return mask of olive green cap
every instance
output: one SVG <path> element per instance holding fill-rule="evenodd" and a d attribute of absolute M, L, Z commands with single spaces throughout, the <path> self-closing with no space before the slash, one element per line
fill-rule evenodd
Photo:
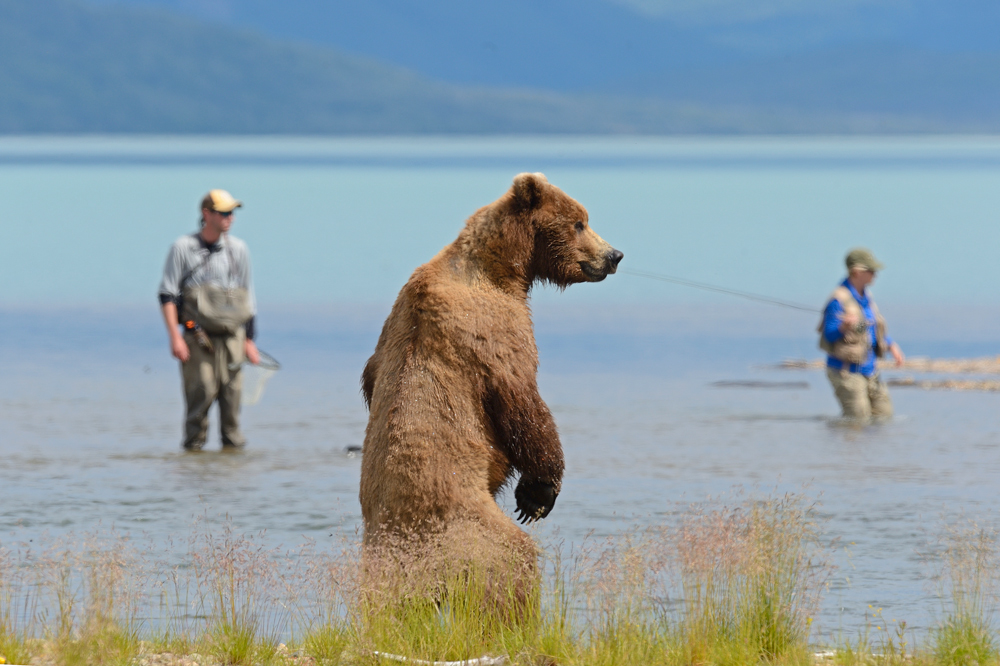
<path fill-rule="evenodd" d="M 865 248 L 855 248 L 847 254 L 845 261 L 848 270 L 857 267 L 875 272 L 883 269 L 884 265 L 875 258 L 871 251 Z"/>

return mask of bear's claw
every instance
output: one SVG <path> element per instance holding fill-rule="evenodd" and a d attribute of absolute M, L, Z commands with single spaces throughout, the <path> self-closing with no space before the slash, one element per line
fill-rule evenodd
<path fill-rule="evenodd" d="M 530 480 L 522 477 L 515 490 L 515 498 L 517 506 L 516 519 L 522 524 L 530 523 L 545 517 L 551 512 L 558 494 L 553 484 L 538 480 Z"/>

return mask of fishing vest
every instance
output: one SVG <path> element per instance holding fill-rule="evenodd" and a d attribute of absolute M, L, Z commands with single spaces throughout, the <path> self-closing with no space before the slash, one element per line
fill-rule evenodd
<path fill-rule="evenodd" d="M 221 335 L 233 335 L 246 324 L 253 315 L 248 290 L 244 288 L 224 288 L 212 283 L 186 287 L 183 291 L 183 309 L 181 321 L 193 320 L 210 334 Z"/>
<path fill-rule="evenodd" d="M 196 272 L 207 264 L 213 254 L 210 250 L 198 265 L 185 273 L 180 280 L 181 296 L 179 307 L 181 322 L 193 321 L 210 334 L 221 335 L 235 335 L 253 316 L 249 290 L 243 287 L 225 287 L 211 283 L 207 283 L 191 286 L 185 284 Z M 223 243 L 229 259 L 230 283 L 235 280 L 235 260 L 228 243 Z M 224 242 L 224 238 L 219 241 Z"/>
<path fill-rule="evenodd" d="M 868 351 L 874 347 L 876 358 L 882 358 L 888 349 L 886 342 L 886 324 L 873 300 L 869 299 L 870 308 L 875 318 L 875 338 L 873 342 L 869 331 L 870 323 L 866 318 L 862 308 L 849 289 L 841 284 L 832 294 L 827 304 L 834 300 L 838 301 L 846 314 L 853 312 L 858 316 L 858 324 L 853 328 L 843 333 L 841 338 L 831 344 L 824 335 L 824 322 L 822 318 L 818 328 L 819 334 L 819 348 L 831 356 L 845 363 L 861 365 L 867 360 Z"/>

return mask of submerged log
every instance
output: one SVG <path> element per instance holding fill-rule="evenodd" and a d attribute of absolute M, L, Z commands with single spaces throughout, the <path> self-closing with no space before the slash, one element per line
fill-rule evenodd
<path fill-rule="evenodd" d="M 973 391 L 996 392 L 1000 391 L 1000 381 L 994 380 L 918 380 L 910 378 L 891 378 L 886 381 L 887 385 L 894 387 L 906 387 L 930 390 Z"/>
<path fill-rule="evenodd" d="M 879 359 L 878 364 L 879 369 L 942 374 L 1000 374 L 1000 356 L 992 356 L 978 358 L 936 359 L 925 357 L 918 357 L 908 358 L 902 366 L 897 367 L 892 359 Z M 806 360 L 802 359 L 788 359 L 780 363 L 777 367 L 781 369 L 800 370 L 820 370 L 826 367 L 825 359 Z"/>

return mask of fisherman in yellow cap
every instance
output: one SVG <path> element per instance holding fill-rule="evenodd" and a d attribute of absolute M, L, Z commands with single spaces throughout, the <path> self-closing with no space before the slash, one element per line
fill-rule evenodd
<path fill-rule="evenodd" d="M 186 407 L 184 448 L 193 451 L 202 450 L 207 438 L 209 408 L 218 399 L 223 449 L 237 449 L 247 443 L 239 427 L 242 375 L 240 369 L 245 359 L 254 364 L 259 363 L 259 354 L 253 340 L 256 309 L 247 244 L 228 233 L 234 220 L 234 211 L 243 205 L 226 191 L 217 189 L 209 192 L 201 202 L 201 228 L 198 232 L 180 237 L 169 250 L 159 290 L 159 298 L 173 356 L 180 361 Z"/>
<path fill-rule="evenodd" d="M 827 352 L 827 375 L 833 387 L 845 418 L 861 420 L 872 418 L 885 419 L 892 416 L 893 406 L 886 386 L 880 378 L 875 361 L 890 352 L 898 367 L 904 363 L 904 356 L 898 345 L 887 335 L 885 323 L 868 289 L 883 266 L 866 248 L 858 248 L 850 251 L 845 260 L 849 275 L 834 291 L 827 304 L 819 328 L 821 349 Z"/>

